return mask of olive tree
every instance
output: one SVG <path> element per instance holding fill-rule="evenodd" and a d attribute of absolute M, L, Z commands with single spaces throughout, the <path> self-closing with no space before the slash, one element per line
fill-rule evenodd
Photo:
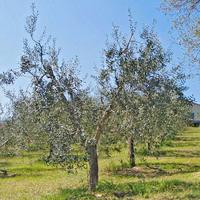
<path fill-rule="evenodd" d="M 115 29 L 113 41 L 107 45 L 108 47 L 105 52 L 106 54 L 105 64 L 103 70 L 101 71 L 100 88 L 101 95 L 105 100 L 103 101 L 111 102 L 114 98 L 115 106 L 113 110 L 115 114 L 113 115 L 115 124 L 109 122 L 112 133 L 119 132 L 120 138 L 124 137 L 129 142 L 129 154 L 130 166 L 133 167 L 136 165 L 135 160 L 135 155 L 134 144 L 140 142 L 140 143 L 144 142 L 148 144 L 149 148 L 155 144 L 159 144 L 171 134 L 173 128 L 173 133 L 177 133 L 180 129 L 179 125 L 184 125 L 188 108 L 186 99 L 181 99 L 183 96 L 185 75 L 180 71 L 180 67 L 170 67 L 170 54 L 164 50 L 154 31 L 144 27 L 139 39 L 135 40 L 135 29 L 131 25 L 131 39 L 122 35 L 118 29 Z M 118 139 L 116 134 L 113 135 Z M 174 107 L 176 107 L 176 111 L 174 111 Z"/>
<path fill-rule="evenodd" d="M 48 139 L 50 151 L 48 158 L 49 162 L 56 162 L 60 164 L 69 165 L 80 162 L 79 158 L 83 156 L 79 156 L 73 155 L 74 145 L 78 145 L 82 148 L 83 147 L 88 156 L 89 172 L 89 189 L 94 190 L 98 182 L 98 162 L 97 147 L 101 135 L 114 106 L 114 97 L 112 100 L 104 102 L 102 106 L 98 106 L 96 102 L 91 101 L 87 94 L 87 90 L 83 88 L 82 81 L 77 75 L 76 68 L 78 65 L 77 59 L 67 63 L 59 61 L 59 49 L 56 48 L 55 41 L 50 38 L 46 38 L 44 32 L 38 39 L 36 36 L 36 27 L 38 18 L 38 14 L 33 4 L 32 9 L 32 14 L 27 19 L 26 26 L 26 30 L 30 37 L 30 39 L 25 39 L 23 52 L 20 63 L 19 70 L 12 70 L 6 73 L 1 74 L 1 83 L 9 84 L 14 82 L 16 78 L 24 76 L 30 77 L 33 100 L 26 109 L 31 110 L 29 114 L 33 113 L 36 117 L 32 119 L 37 119 L 42 126 L 44 132 L 48 132 Z M 21 123 L 19 127 L 23 128 L 23 119 L 26 120 L 23 114 L 15 118 Z"/>

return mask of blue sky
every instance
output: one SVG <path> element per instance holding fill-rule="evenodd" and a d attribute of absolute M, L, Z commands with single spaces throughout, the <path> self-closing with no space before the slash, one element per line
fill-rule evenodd
<path fill-rule="evenodd" d="M 78 56 L 81 64 L 81 73 L 83 77 L 86 73 L 89 76 L 95 74 L 95 66 L 99 66 L 101 61 L 101 53 L 108 35 L 111 33 L 113 23 L 120 26 L 123 32 L 127 32 L 128 28 L 128 9 L 132 10 L 134 20 L 138 23 L 139 28 L 146 25 L 152 25 L 154 18 L 156 21 L 156 31 L 162 43 L 166 49 L 171 49 L 174 54 L 174 60 L 179 61 L 182 55 L 182 50 L 171 37 L 169 33 L 171 25 L 169 18 L 162 13 L 159 8 L 161 0 L 36 0 L 35 2 L 40 14 L 39 21 L 39 27 L 46 26 L 48 34 L 49 33 L 57 39 L 57 44 L 62 50 L 63 58 L 67 60 L 75 56 Z M 1 29 L 0 34 L 0 71 L 4 71 L 10 68 L 17 67 L 22 53 L 23 39 L 27 36 L 24 30 L 25 20 L 26 16 L 30 14 L 30 6 L 33 1 L 29 0 L 0 0 L 0 25 Z M 190 89 L 185 93 L 188 95 L 192 95 L 196 98 L 196 102 L 200 102 L 200 95 L 198 91 L 200 83 L 200 78 L 194 76 L 191 80 L 187 81 L 187 85 Z M 26 86 L 25 80 L 18 82 L 14 89 L 17 90 Z M 4 102 L 6 101 L 1 91 L 0 98 L 0 102 Z M 186 71 L 191 71 L 191 69 L 185 66 Z"/>

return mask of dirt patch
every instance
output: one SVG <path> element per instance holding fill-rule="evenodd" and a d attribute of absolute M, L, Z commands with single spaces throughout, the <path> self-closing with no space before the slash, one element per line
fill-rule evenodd
<path fill-rule="evenodd" d="M 130 168 L 125 168 L 116 172 L 116 174 L 126 176 L 135 176 L 140 178 L 145 177 L 143 178 L 148 177 L 153 177 L 161 175 L 163 175 L 167 174 L 167 172 L 159 168 L 148 166 L 140 166 L 136 167 Z"/>

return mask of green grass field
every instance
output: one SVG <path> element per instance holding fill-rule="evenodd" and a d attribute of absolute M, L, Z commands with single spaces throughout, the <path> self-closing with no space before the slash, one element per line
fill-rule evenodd
<path fill-rule="evenodd" d="M 41 160 L 42 153 L 38 152 L 24 153 L 24 156 L 8 157 L 0 157 L 0 169 L 8 169 L 10 173 L 16 173 L 17 177 L 4 178 L 0 178 L 0 200 L 52 200 L 107 199 L 118 199 L 118 196 L 124 196 L 120 199 L 127 199 L 131 200 L 142 199 L 162 199 L 166 200 L 177 199 L 200 199 L 200 128 L 188 128 L 184 133 L 176 137 L 174 141 L 169 141 L 167 145 L 163 146 L 160 150 L 160 157 L 156 158 L 151 156 L 137 156 L 138 167 L 134 169 L 130 169 L 126 168 L 127 154 L 125 150 L 119 153 L 114 153 L 111 158 L 100 158 L 100 182 L 97 191 L 92 194 L 88 193 L 86 188 L 87 184 L 87 170 L 82 170 L 75 174 L 67 174 L 65 170 L 61 168 L 45 165 Z"/>

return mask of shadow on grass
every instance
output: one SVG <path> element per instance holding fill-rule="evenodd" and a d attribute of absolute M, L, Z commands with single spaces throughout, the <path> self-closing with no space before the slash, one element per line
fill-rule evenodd
<path fill-rule="evenodd" d="M 63 200 L 94 200 L 98 198 L 93 194 L 89 193 L 86 187 L 83 188 L 71 189 L 67 188 L 69 189 L 61 189 L 59 193 L 55 195 L 47 196 L 43 197 L 42 200 L 58 200 L 56 199 Z"/>
<path fill-rule="evenodd" d="M 0 161 L 0 169 L 3 168 L 9 167 L 12 166 L 12 163 L 8 162 L 4 162 Z"/>
<path fill-rule="evenodd" d="M 15 177 L 20 177 L 24 178 L 31 177 L 35 177 L 35 178 L 37 177 L 46 176 L 47 171 L 48 172 L 56 173 L 56 171 L 60 170 L 57 168 L 50 168 L 34 167 L 20 167 L 16 168 L 8 169 L 9 174 L 10 173 L 12 173 L 16 174 Z M 8 177 L 3 177 L 6 178 L 10 178 Z"/>
<path fill-rule="evenodd" d="M 170 150 L 160 150 L 158 153 L 158 157 L 176 157 L 187 158 L 191 158 L 200 157 L 200 151 L 188 150 L 172 150 L 168 149 Z"/>
<path fill-rule="evenodd" d="M 159 163 L 148 163 L 145 165 L 138 165 L 137 167 L 131 168 L 118 166 L 118 165 L 112 168 L 108 169 L 106 169 L 106 172 L 110 173 L 115 176 L 126 177 L 136 177 L 144 179 L 145 178 L 149 178 L 170 176 L 174 175 L 191 173 L 198 172 L 200 172 L 200 165 L 187 163 L 183 164 L 184 163 L 161 163 L 157 162 Z"/>
<path fill-rule="evenodd" d="M 189 164 L 185 163 L 187 164 L 179 163 L 154 163 L 149 166 L 150 168 L 153 167 L 154 169 L 158 169 L 158 173 L 154 176 L 163 176 L 161 175 L 168 176 L 180 174 L 184 174 L 188 173 L 199 172 L 200 170 L 200 165 L 194 164 Z M 164 172 L 166 173 L 159 173 L 159 171 Z"/>
<path fill-rule="evenodd" d="M 62 189 L 58 194 L 51 196 L 47 196 L 42 199 L 53 200 L 59 199 L 62 200 L 77 200 L 81 199 L 85 200 L 102 199 L 116 199 L 120 198 L 127 197 L 131 198 L 137 196 L 141 196 L 147 198 L 151 198 L 152 195 L 166 193 L 164 192 L 169 192 L 175 196 L 179 196 L 177 195 L 184 192 L 184 199 L 200 199 L 200 183 L 196 183 L 186 182 L 178 180 L 167 180 L 165 181 L 159 181 L 137 182 L 132 182 L 121 184 L 115 184 L 112 182 L 104 181 L 106 182 L 100 182 L 99 184 L 96 192 L 92 194 L 88 192 L 86 188 L 69 189 Z M 98 198 L 97 195 L 101 195 Z"/>
<path fill-rule="evenodd" d="M 61 168 L 52 168 L 38 167 L 31 166 L 29 167 L 24 167 L 12 168 L 13 171 L 20 171 L 26 173 L 34 172 L 38 172 L 38 171 L 42 173 L 43 172 L 48 172 L 61 170 Z"/>
<path fill-rule="evenodd" d="M 172 140 L 177 141 L 189 141 L 187 142 L 199 141 L 200 139 L 200 137 L 198 136 L 190 136 L 192 137 L 188 136 L 178 136 L 176 137 Z"/>
<path fill-rule="evenodd" d="M 43 176 L 47 175 L 44 173 L 48 172 L 52 172 L 53 173 L 59 170 L 58 168 L 50 168 L 34 167 L 21 167 L 19 168 L 12 168 L 12 171 L 16 173 L 18 176 L 23 177 L 34 177 Z"/>
<path fill-rule="evenodd" d="M 11 169 L 13 170 L 8 170 L 8 173 L 12 175 L 13 174 L 15 175 L 13 176 L 8 176 L 0 177 L 0 178 L 4 178 L 4 179 L 16 177 L 26 178 L 31 177 L 31 178 L 44 176 L 46 175 L 39 170 L 35 171 L 31 170 L 22 171 L 19 167 L 17 170 L 13 169 L 15 170 Z M 44 171 L 51 171 L 53 170 L 47 169 Z"/>
<path fill-rule="evenodd" d="M 198 141 L 182 141 L 170 142 L 166 143 L 166 145 L 164 146 L 171 147 L 183 147 L 183 148 L 187 147 L 191 147 L 198 146 L 200 144 L 200 140 L 196 140 Z"/>
<path fill-rule="evenodd" d="M 100 183 L 98 187 L 98 191 L 103 192 L 109 193 L 113 193 L 115 191 L 122 191 L 126 193 L 132 193 L 132 195 L 141 195 L 154 193 L 171 192 L 182 192 L 186 190 L 192 190 L 199 191 L 200 189 L 200 183 L 196 183 L 186 182 L 178 180 L 173 180 L 153 181 L 146 181 L 148 182 L 143 181 L 137 182 L 131 183 L 133 182 L 122 184 L 114 184 L 111 182 L 106 182 Z"/>

